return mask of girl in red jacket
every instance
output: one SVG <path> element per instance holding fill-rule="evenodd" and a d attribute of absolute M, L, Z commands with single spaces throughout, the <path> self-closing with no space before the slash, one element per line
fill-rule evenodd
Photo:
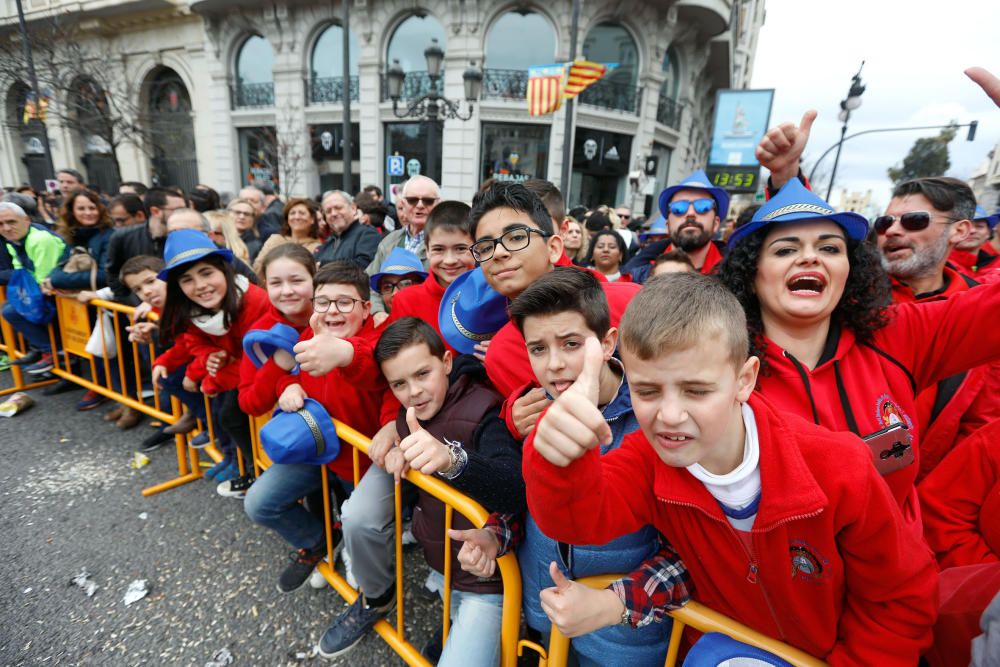
<path fill-rule="evenodd" d="M 177 340 L 172 349 L 155 360 L 152 375 L 154 383 L 177 368 L 173 363 L 176 358 L 194 356 L 184 380 L 185 389 L 199 390 L 210 397 L 218 397 L 217 425 L 241 448 L 246 473 L 238 478 L 221 483 L 217 489 L 221 496 L 242 497 L 253 481 L 252 447 L 249 420 L 238 404 L 237 388 L 242 350 L 242 339 L 252 324 L 266 312 L 268 302 L 265 292 L 234 272 L 232 251 L 218 248 L 202 231 L 178 230 L 168 236 L 164 253 L 166 266 L 157 276 L 167 283 L 167 296 L 161 323 L 161 340 L 165 345 Z M 204 369 L 204 376 L 196 369 Z"/>

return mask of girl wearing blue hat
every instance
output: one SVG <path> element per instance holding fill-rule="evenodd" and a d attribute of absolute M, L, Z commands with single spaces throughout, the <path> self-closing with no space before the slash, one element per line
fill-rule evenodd
<path fill-rule="evenodd" d="M 187 348 L 189 364 L 184 381 L 185 389 L 198 390 L 217 399 L 216 423 L 236 443 L 243 455 L 245 474 L 235 479 L 221 483 L 217 490 L 222 496 L 242 497 L 254 479 L 252 448 L 248 417 L 239 407 L 237 391 L 243 337 L 254 322 L 267 312 L 268 300 L 265 292 L 234 272 L 232 251 L 218 248 L 203 232 L 185 229 L 172 232 L 167 238 L 164 254 L 166 266 L 157 276 L 167 283 L 167 296 L 161 320 L 161 342 Z M 175 348 L 170 356 L 162 355 L 155 360 L 152 375 L 154 383 L 176 369 L 179 357 Z"/>
<path fill-rule="evenodd" d="M 836 431 L 850 431 L 869 441 L 876 467 L 881 471 L 911 528 L 920 532 L 920 514 L 914 487 L 919 461 L 918 424 L 914 423 L 916 393 L 942 379 L 1000 358 L 1000 327 L 990 325 L 1000 305 L 1000 285 L 982 287 L 939 302 L 890 306 L 890 288 L 875 249 L 865 241 L 868 231 L 867 219 L 852 212 L 839 213 L 793 178 L 745 224 L 735 230 L 729 242 L 730 252 L 719 268 L 719 277 L 736 295 L 746 311 L 753 353 L 761 359 L 762 369 L 757 388 L 780 409 Z"/>

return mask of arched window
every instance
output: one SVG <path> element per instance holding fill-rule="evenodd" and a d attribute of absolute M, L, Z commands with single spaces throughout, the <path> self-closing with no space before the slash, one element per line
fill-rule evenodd
<path fill-rule="evenodd" d="M 638 76 L 638 48 L 632 36 L 622 25 L 615 23 L 601 23 L 591 29 L 584 41 L 582 52 L 585 59 L 592 61 L 606 63 L 617 63 L 617 67 L 598 82 L 592 85 L 580 95 L 581 103 L 611 109 L 632 112 L 637 112 L 638 100 L 637 84 Z"/>
<path fill-rule="evenodd" d="M 177 72 L 167 67 L 160 67 L 148 76 L 146 82 L 148 93 L 148 147 L 152 155 L 153 180 L 163 185 L 175 185 L 190 191 L 198 182 L 196 147 L 192 115 L 192 104 L 188 90 Z"/>
<path fill-rule="evenodd" d="M 249 107 L 274 106 L 273 76 L 273 49 L 266 38 L 256 35 L 247 38 L 240 48 L 236 61 L 236 79 L 234 99 L 235 107 Z"/>
<path fill-rule="evenodd" d="M 6 124 L 11 130 L 12 148 L 20 153 L 22 162 L 26 168 L 27 181 L 38 191 L 44 191 L 47 172 L 42 127 L 39 117 L 40 113 L 45 115 L 36 104 L 28 86 L 21 81 L 15 81 L 8 91 L 6 102 Z M 18 179 L 23 178 L 24 174 L 19 172 Z M 49 101 L 45 100 L 45 106 Z"/>
<path fill-rule="evenodd" d="M 660 89 L 657 110 L 657 118 L 658 122 L 679 130 L 681 107 L 679 102 L 680 80 L 679 60 L 675 51 L 671 46 L 665 53 L 662 65 L 662 71 L 665 77 Z"/>
<path fill-rule="evenodd" d="M 310 63 L 310 81 L 309 102 L 314 103 L 342 102 L 344 98 L 343 65 L 343 26 L 333 24 L 326 28 L 316 41 L 312 51 Z M 355 33 L 350 32 L 348 36 L 349 44 L 349 63 L 351 100 L 358 101 L 358 79 L 360 51 Z"/>
<path fill-rule="evenodd" d="M 401 97 L 405 99 L 414 99 L 430 91 L 430 81 L 426 71 L 427 64 L 424 54 L 425 49 L 431 45 L 432 39 L 437 39 L 438 45 L 443 50 L 447 51 L 447 38 L 445 30 L 437 19 L 428 15 L 413 15 L 404 20 L 396 29 L 390 39 L 387 51 L 387 68 L 397 60 L 406 74 Z M 384 93 L 384 99 L 389 97 Z"/>
<path fill-rule="evenodd" d="M 494 98 L 524 100 L 526 93 L 527 71 L 530 66 L 550 64 L 554 61 L 556 46 L 556 35 L 551 23 L 541 14 L 527 10 L 514 10 L 503 14 L 492 24 L 487 35 L 486 43 L 483 98 Z"/>

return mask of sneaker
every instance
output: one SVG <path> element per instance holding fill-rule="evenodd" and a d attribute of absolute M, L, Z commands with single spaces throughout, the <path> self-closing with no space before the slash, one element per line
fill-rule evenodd
<path fill-rule="evenodd" d="M 203 474 L 211 478 L 216 480 L 218 475 L 232 464 L 232 460 L 224 457 L 224 458 L 206 470 Z M 224 481 L 226 480 L 219 479 L 219 481 Z"/>
<path fill-rule="evenodd" d="M 318 645 L 317 649 L 320 656 L 326 659 L 334 658 L 346 653 L 356 646 L 371 628 L 391 611 L 395 600 L 380 608 L 370 608 L 365 605 L 364 594 L 358 596 L 354 603 L 343 613 L 332 622 L 323 635 Z"/>
<path fill-rule="evenodd" d="M 143 440 L 139 447 L 139 452 L 148 453 L 157 450 L 167 443 L 173 440 L 174 436 L 159 431 Z"/>
<path fill-rule="evenodd" d="M 192 448 L 197 449 L 202 449 L 208 446 L 211 442 L 207 431 L 203 431 L 190 439 L 189 443 Z"/>
<path fill-rule="evenodd" d="M 217 487 L 217 493 L 222 496 L 241 499 L 245 497 L 247 491 L 255 480 L 252 474 L 246 474 L 221 483 Z"/>
<path fill-rule="evenodd" d="M 235 461 L 230 461 L 227 466 L 215 474 L 214 478 L 220 482 L 226 482 L 235 479 L 240 476 L 240 472 L 238 466 Z"/>
<path fill-rule="evenodd" d="M 36 349 L 30 349 L 30 350 L 17 359 L 9 362 L 10 365 L 15 366 L 26 366 L 34 364 L 41 359 L 42 355 L 41 351 Z"/>
<path fill-rule="evenodd" d="M 76 403 L 76 411 L 88 411 L 97 408 L 108 400 L 106 397 L 92 390 L 88 390 L 81 399 Z"/>
<path fill-rule="evenodd" d="M 54 367 L 54 362 L 53 355 L 49 353 L 41 355 L 37 361 L 24 369 L 27 374 L 34 375 L 39 375 L 50 372 Z"/>
<path fill-rule="evenodd" d="M 289 557 L 291 562 L 282 572 L 277 583 L 277 590 L 282 593 L 289 593 L 299 589 L 308 582 L 317 565 L 326 554 L 326 543 L 325 539 L 313 550 L 302 548 L 290 553 Z"/>
<path fill-rule="evenodd" d="M 102 417 L 105 422 L 116 422 L 120 419 L 122 415 L 124 410 L 124 406 L 118 405 Z"/>

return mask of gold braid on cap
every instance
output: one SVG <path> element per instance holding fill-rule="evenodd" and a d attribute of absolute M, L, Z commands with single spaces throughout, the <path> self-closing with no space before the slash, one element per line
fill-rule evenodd
<path fill-rule="evenodd" d="M 834 210 L 815 204 L 803 203 L 799 203 L 782 207 L 771 212 L 761 218 L 762 221 L 768 221 L 787 214 L 803 212 L 817 213 L 823 215 L 836 214 Z"/>
<path fill-rule="evenodd" d="M 455 304 L 461 294 L 460 290 L 451 300 L 451 318 L 454 325 L 460 334 L 469 339 L 480 342 L 482 341 L 489 340 L 493 334 L 478 334 L 470 331 L 461 324 L 457 316 L 455 308 Z"/>

